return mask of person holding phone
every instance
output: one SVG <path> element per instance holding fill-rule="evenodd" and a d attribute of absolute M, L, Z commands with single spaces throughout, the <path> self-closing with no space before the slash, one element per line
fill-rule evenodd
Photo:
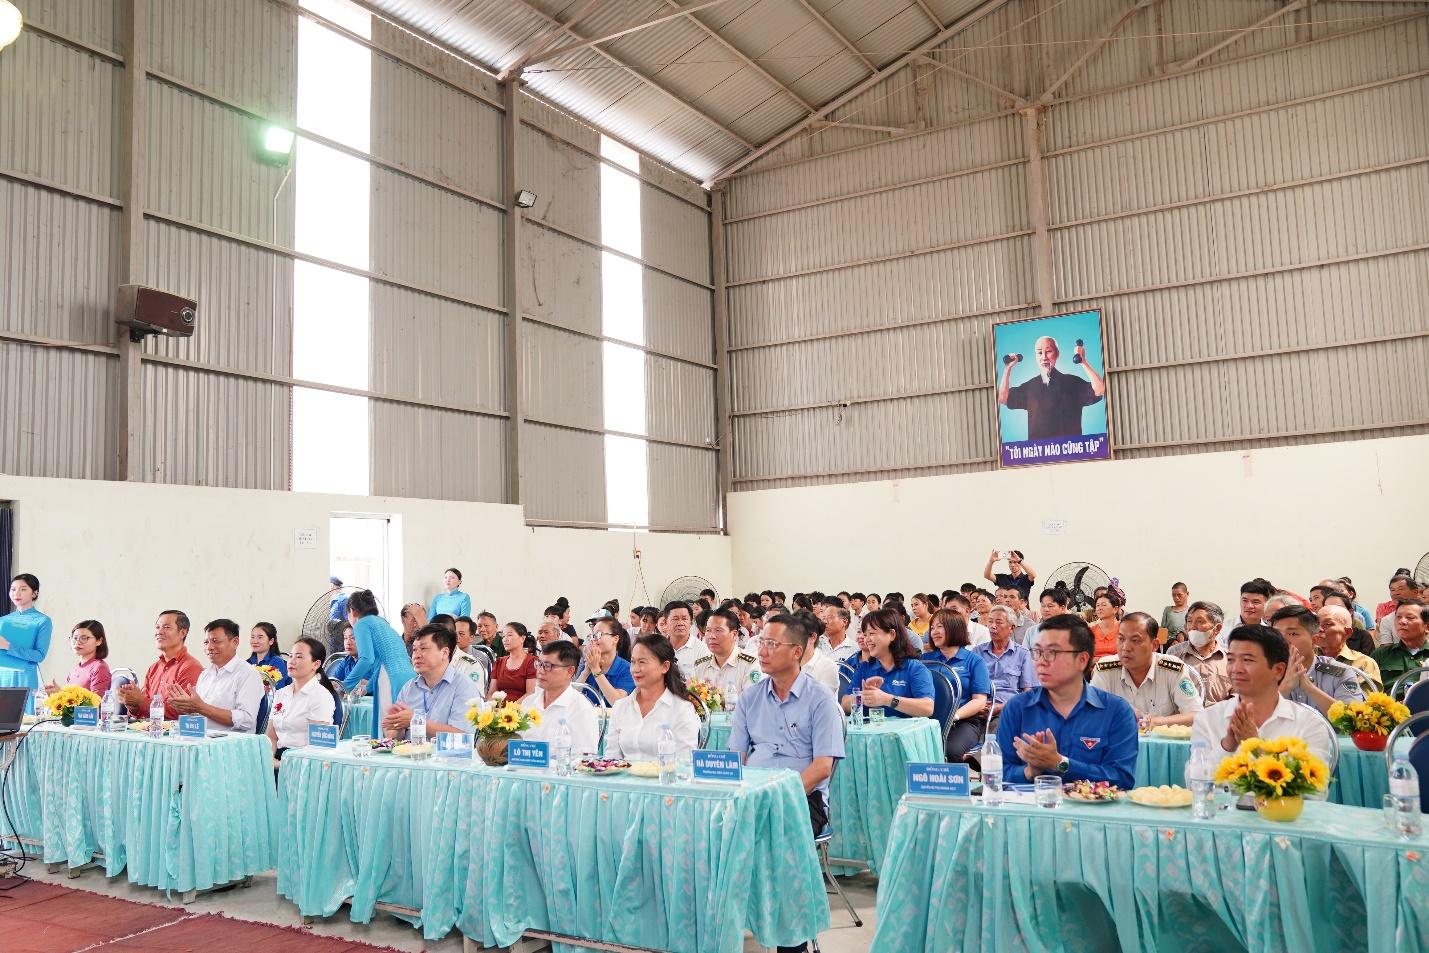
<path fill-rule="evenodd" d="M 999 588 L 1014 588 L 1019 591 L 1022 602 L 1027 603 L 1037 576 L 1036 571 L 1026 564 L 1022 551 L 1013 549 L 1005 551 L 992 550 L 985 566 L 983 577 Z M 1009 571 L 1002 573 L 993 573 L 994 564 L 1000 560 L 1006 560 Z"/>

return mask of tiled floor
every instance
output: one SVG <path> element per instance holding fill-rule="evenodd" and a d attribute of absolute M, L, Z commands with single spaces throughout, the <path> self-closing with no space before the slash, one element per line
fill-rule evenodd
<path fill-rule="evenodd" d="M 251 886 L 221 893 L 201 895 L 184 909 L 199 913 L 219 913 L 238 919 L 284 926 L 300 926 L 302 917 L 291 903 L 277 896 L 272 873 L 255 877 Z M 428 950 L 437 953 L 459 953 L 462 949 L 461 937 L 454 933 L 438 941 L 423 941 L 417 929 L 393 917 L 379 913 L 371 924 L 354 924 L 346 918 L 345 910 L 331 918 L 308 926 L 314 934 L 337 937 L 408 951 Z M 853 926 L 846 909 L 831 895 L 832 927 L 818 938 L 823 953 L 863 953 L 871 947 L 876 880 L 866 875 L 840 881 L 865 923 L 861 928 Z M 180 907 L 177 898 L 168 902 L 161 891 L 129 885 L 122 877 L 109 881 L 100 870 L 86 870 L 71 880 L 63 870 L 53 874 L 47 873 L 43 864 L 31 861 L 25 872 L 31 878 L 144 903 Z M 747 953 L 763 949 L 747 937 L 745 949 Z M 56 946 L 51 953 L 67 953 Z"/>

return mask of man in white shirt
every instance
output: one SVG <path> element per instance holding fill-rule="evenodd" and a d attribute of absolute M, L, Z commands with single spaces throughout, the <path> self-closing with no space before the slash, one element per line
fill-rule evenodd
<path fill-rule="evenodd" d="M 1205 708 L 1193 721 L 1193 739 L 1204 741 L 1216 762 L 1219 755 L 1234 752 L 1242 741 L 1256 737 L 1268 740 L 1283 736 L 1299 737 L 1315 755 L 1329 765 L 1332 746 L 1329 724 L 1317 710 L 1291 701 L 1280 693 L 1280 683 L 1289 664 L 1290 650 L 1285 637 L 1273 628 L 1257 624 L 1236 626 L 1230 633 L 1227 665 L 1229 677 L 1236 696 Z"/>
<path fill-rule="evenodd" d="M 584 694 L 571 686 L 572 679 L 582 660 L 581 651 L 567 639 L 554 640 L 543 648 L 541 657 L 535 662 L 537 689 L 532 702 L 543 717 L 541 724 L 526 731 L 522 737 L 536 741 L 554 741 L 557 727 L 563 718 L 571 732 L 572 754 L 595 753 L 599 751 L 599 727 L 597 713 Z"/>
<path fill-rule="evenodd" d="M 686 679 L 690 678 L 696 660 L 710 654 L 709 650 L 703 641 L 691 634 L 693 618 L 690 606 L 685 601 L 674 601 L 664 607 L 660 621 L 660 630 L 669 639 L 676 654 L 676 661 L 681 672 Z"/>
<path fill-rule="evenodd" d="M 830 608 L 825 621 L 825 631 L 819 649 L 829 656 L 836 664 L 858 654 L 859 649 L 849 632 L 852 619 L 850 610 L 843 608 Z"/>
<path fill-rule="evenodd" d="M 176 684 L 169 687 L 168 707 L 179 715 L 200 714 L 207 719 L 208 730 L 230 730 L 240 733 L 251 733 L 255 731 L 259 709 L 264 695 L 263 679 L 254 668 L 238 656 L 239 630 L 237 622 L 222 618 L 211 621 L 205 629 L 204 647 L 211 665 L 202 672 L 192 693 Z"/>
<path fill-rule="evenodd" d="M 967 597 L 959 593 L 951 596 L 945 607 L 949 610 L 961 615 L 967 623 L 969 638 L 969 646 L 974 646 L 992 641 L 988 626 L 980 622 L 972 621 L 971 616 L 971 604 Z"/>

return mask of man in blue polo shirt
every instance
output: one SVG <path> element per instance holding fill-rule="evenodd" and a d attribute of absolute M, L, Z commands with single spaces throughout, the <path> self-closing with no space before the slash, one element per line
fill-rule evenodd
<path fill-rule="evenodd" d="M 1002 713 L 998 729 L 998 742 L 1004 754 L 1004 781 L 1025 784 L 1039 775 L 1058 774 L 1067 780 L 1107 781 L 1127 790 L 1133 787 L 1139 742 L 1135 713 L 1125 700 L 1085 683 L 1094 659 L 1094 637 L 1084 621 L 1075 615 L 1065 614 L 1043 621 L 1033 656 L 1039 685 L 1009 699 Z"/>
<path fill-rule="evenodd" d="M 828 818 L 828 788 L 835 761 L 845 757 L 843 713 L 832 692 L 800 669 L 814 649 L 812 628 L 806 621 L 793 614 L 777 614 L 767 622 L 758 643 L 759 664 L 765 678 L 743 691 L 732 716 L 729 750 L 739 752 L 750 767 L 784 768 L 799 772 L 808 803 L 811 824 L 815 836 L 826 826 Z M 795 946 L 778 946 L 779 953 L 797 953 L 808 949 L 806 943 Z"/>
<path fill-rule="evenodd" d="M 437 733 L 471 733 L 475 729 L 465 720 L 468 707 L 479 699 L 478 688 L 469 678 L 461 677 L 451 661 L 456 642 L 454 634 L 441 624 L 429 624 L 420 629 L 413 638 L 411 649 L 411 663 L 417 677 L 406 683 L 392 706 L 382 716 L 382 728 L 387 737 L 398 739 L 406 737 L 414 712 L 421 712 L 425 721 L 428 738 Z"/>

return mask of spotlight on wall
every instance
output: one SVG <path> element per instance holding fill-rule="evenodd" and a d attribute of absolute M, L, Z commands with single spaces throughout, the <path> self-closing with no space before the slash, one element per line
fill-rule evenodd
<path fill-rule="evenodd" d="M 292 152 L 295 140 L 295 134 L 292 130 L 279 126 L 271 125 L 264 128 L 262 135 L 262 148 L 265 155 L 270 161 L 279 162 L 285 162 Z"/>
<path fill-rule="evenodd" d="M 520 208 L 527 209 L 533 207 L 537 199 L 536 195 L 533 191 L 523 189 L 518 192 L 515 198 L 515 205 Z"/>
<path fill-rule="evenodd" d="M 22 29 L 23 23 L 23 18 L 17 7 L 9 0 L 0 0 L 0 50 L 9 45 L 17 39 Z"/>

